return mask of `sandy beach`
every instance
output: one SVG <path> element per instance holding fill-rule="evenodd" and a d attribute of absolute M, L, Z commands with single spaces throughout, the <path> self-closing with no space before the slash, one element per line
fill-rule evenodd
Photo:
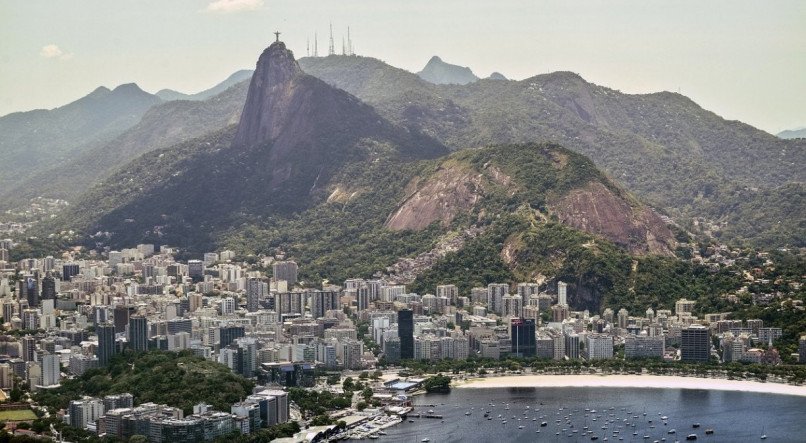
<path fill-rule="evenodd" d="M 527 387 L 607 387 L 654 388 L 702 389 L 753 392 L 801 396 L 806 398 L 806 386 L 797 386 L 778 383 L 765 383 L 750 381 L 671 376 L 637 375 L 515 375 L 474 379 L 454 385 L 458 388 L 494 388 Z"/>

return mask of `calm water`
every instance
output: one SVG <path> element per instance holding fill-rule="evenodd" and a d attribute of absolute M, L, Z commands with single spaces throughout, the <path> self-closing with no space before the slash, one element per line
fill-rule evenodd
<path fill-rule="evenodd" d="M 620 442 L 685 441 L 688 434 L 697 433 L 699 442 L 759 442 L 763 432 L 768 436 L 767 442 L 806 442 L 806 397 L 722 391 L 667 389 L 574 388 L 496 388 L 492 389 L 454 389 L 447 395 L 432 394 L 415 397 L 415 404 L 436 405 L 414 409 L 424 413 L 431 408 L 445 420 L 412 418 L 414 423 L 405 422 L 386 430 L 388 435 L 381 437 L 377 442 L 418 442 L 427 437 L 432 442 L 590 442 L 592 435 L 600 437 L 596 441 Z M 585 425 L 596 434 L 581 435 Z M 482 417 L 486 410 L 491 411 L 492 421 Z M 704 435 L 707 428 L 714 428 L 714 435 Z M 595 414 L 585 413 L 584 408 L 597 410 Z M 692 429 L 693 423 L 701 423 L 700 429 Z M 668 416 L 666 426 L 660 416 Z M 539 427 L 542 421 L 549 423 L 546 427 Z M 507 423 L 503 424 L 499 414 L 506 418 Z M 669 429 L 675 429 L 677 434 L 668 434 Z"/>

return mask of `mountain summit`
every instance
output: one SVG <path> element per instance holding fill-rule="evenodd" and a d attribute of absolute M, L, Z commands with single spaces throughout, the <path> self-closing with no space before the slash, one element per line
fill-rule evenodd
<path fill-rule="evenodd" d="M 303 74 L 291 51 L 287 49 L 284 43 L 279 41 L 271 44 L 261 55 L 257 63 L 256 69 L 252 77 L 247 98 L 233 145 L 254 145 L 276 137 L 284 124 L 287 113 L 282 112 L 287 106 L 294 93 L 292 86 Z"/>
<path fill-rule="evenodd" d="M 422 70 L 417 75 L 428 82 L 436 84 L 458 84 L 462 85 L 474 82 L 480 79 L 468 68 L 444 62 L 439 56 L 433 56 Z"/>

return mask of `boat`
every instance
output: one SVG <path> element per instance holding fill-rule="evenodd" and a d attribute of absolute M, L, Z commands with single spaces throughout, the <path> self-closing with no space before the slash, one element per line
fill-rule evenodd
<path fill-rule="evenodd" d="M 543 423 L 542 421 L 540 425 L 541 427 L 545 427 L 547 426 L 547 422 L 543 421 Z"/>
<path fill-rule="evenodd" d="M 468 411 L 464 414 L 467 416 L 471 415 L 471 413 L 472 412 Z"/>
<path fill-rule="evenodd" d="M 689 434 L 686 438 L 686 440 L 697 440 L 697 434 Z"/>
<path fill-rule="evenodd" d="M 667 431 L 667 434 L 675 434 L 676 432 L 676 430 L 674 429 L 669 429 L 671 430 Z"/>
<path fill-rule="evenodd" d="M 698 428 L 700 427 L 700 423 L 695 423 L 691 426 L 694 428 Z"/>
<path fill-rule="evenodd" d="M 370 439 L 378 439 L 379 437 L 380 436 L 373 434 L 371 434 L 367 437 Z"/>
<path fill-rule="evenodd" d="M 522 429 L 525 427 L 523 425 L 519 425 L 518 428 L 518 429 Z"/>
<path fill-rule="evenodd" d="M 379 431 L 378 434 L 381 435 L 386 435 L 388 434 L 384 431 Z"/>
<path fill-rule="evenodd" d="M 714 434 L 714 430 L 711 428 L 709 428 L 705 430 L 705 434 L 710 435 Z"/>
<path fill-rule="evenodd" d="M 592 436 L 591 439 L 593 441 L 598 440 L 599 437 L 597 436 Z"/>
<path fill-rule="evenodd" d="M 761 440 L 763 440 L 767 439 L 767 436 L 765 432 L 765 428 L 762 428 L 762 435 L 760 437 Z"/>
<path fill-rule="evenodd" d="M 409 419 L 408 422 L 410 423 L 414 423 L 414 420 Z"/>
<path fill-rule="evenodd" d="M 421 439 L 421 442 L 424 443 L 430 442 L 430 439 L 426 437 L 426 438 Z"/>

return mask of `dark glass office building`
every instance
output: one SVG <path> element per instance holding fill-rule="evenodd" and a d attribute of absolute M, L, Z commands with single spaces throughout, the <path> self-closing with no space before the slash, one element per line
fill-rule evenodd
<path fill-rule="evenodd" d="M 400 340 L 400 359 L 414 359 L 414 336 L 413 315 L 413 311 L 409 309 L 404 309 L 399 311 L 398 312 L 398 336 Z"/>
<path fill-rule="evenodd" d="M 534 319 L 515 318 L 511 320 L 511 332 L 512 352 L 515 356 L 522 357 L 532 357 L 536 355 L 536 327 Z"/>
<path fill-rule="evenodd" d="M 96 333 L 98 337 L 97 357 L 101 366 L 105 366 L 108 365 L 112 357 L 116 353 L 115 332 L 115 326 L 110 323 L 103 323 L 96 326 Z"/>
<path fill-rule="evenodd" d="M 140 351 L 144 351 L 148 350 L 148 323 L 146 317 L 138 315 L 134 315 L 129 318 L 128 330 L 129 338 L 129 345 L 133 350 Z"/>

